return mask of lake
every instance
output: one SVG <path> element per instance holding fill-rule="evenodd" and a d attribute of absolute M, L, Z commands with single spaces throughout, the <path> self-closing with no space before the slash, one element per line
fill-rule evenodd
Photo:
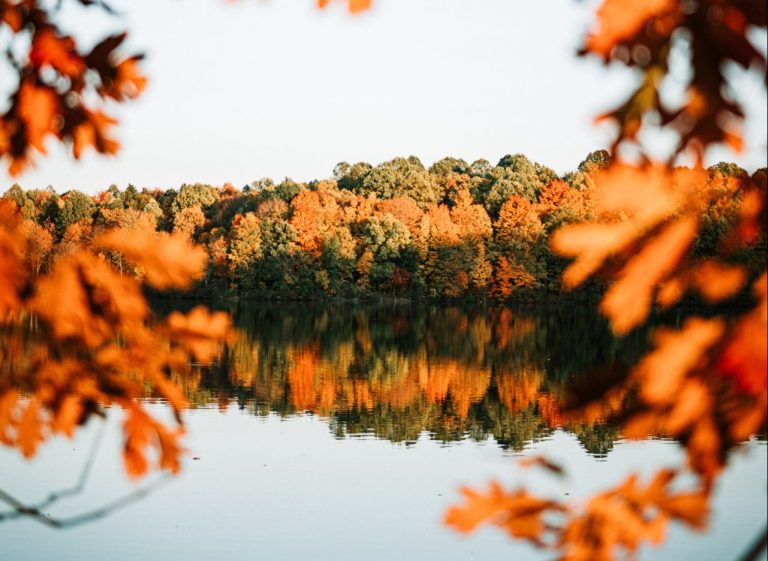
<path fill-rule="evenodd" d="M 215 365 L 201 365 L 192 376 L 177 379 L 191 404 L 185 415 L 187 455 L 180 476 L 128 482 L 122 472 L 119 411 L 109 410 L 105 421 L 92 421 L 71 440 L 52 440 L 28 463 L 16 452 L 0 448 L 0 489 L 27 502 L 41 501 L 51 492 L 76 484 L 94 448 L 92 469 L 81 491 L 52 505 L 50 515 L 63 519 L 104 506 L 138 489 L 152 487 L 146 496 L 93 521 L 60 531 L 26 518 L 0 521 L 0 557 L 3 561 L 46 560 L 177 560 L 255 558 L 284 560 L 466 560 L 538 560 L 550 557 L 489 528 L 464 538 L 441 525 L 446 507 L 459 501 L 459 486 L 483 487 L 493 478 L 511 487 L 522 484 L 547 496 L 580 498 L 621 481 L 634 470 L 647 476 L 659 467 L 681 465 L 683 454 L 676 442 L 653 435 L 644 441 L 624 441 L 614 425 L 566 422 L 557 405 L 567 383 L 628 368 L 646 349 L 646 333 L 612 339 L 603 320 L 583 308 L 524 309 L 443 305 L 243 304 L 229 306 L 240 334 Z M 718 561 L 736 558 L 766 524 L 767 450 L 764 438 L 754 437 L 736 455 L 715 489 L 711 529 L 703 535 L 673 524 L 661 549 L 643 549 L 642 559 L 675 560 L 683 558 Z M 568 473 L 563 479 L 517 466 L 517 459 L 540 453 L 563 464 Z M 147 393 L 148 408 L 160 417 L 169 414 L 163 403 Z M 157 303 L 161 312 L 190 303 Z"/>

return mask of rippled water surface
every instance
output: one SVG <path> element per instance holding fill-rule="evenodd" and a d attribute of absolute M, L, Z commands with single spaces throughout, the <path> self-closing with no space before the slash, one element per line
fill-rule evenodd
<path fill-rule="evenodd" d="M 335 559 L 527 560 L 549 558 L 490 529 L 462 538 L 440 524 L 445 508 L 458 500 L 459 485 L 481 486 L 493 478 L 512 486 L 522 482 L 545 495 L 580 497 L 622 480 L 631 470 L 649 474 L 662 465 L 680 465 L 683 457 L 677 443 L 659 438 L 625 443 L 614 426 L 565 423 L 557 404 L 566 383 L 625 369 L 644 351 L 645 333 L 621 341 L 610 338 L 600 320 L 578 308 L 541 311 L 459 307 L 262 305 L 250 304 L 232 310 L 241 334 L 217 364 L 202 366 L 194 376 L 179 380 L 192 406 L 186 414 L 188 453 L 180 477 L 129 483 L 121 472 L 119 411 L 110 411 L 105 422 L 92 422 L 71 440 L 49 442 L 32 462 L 22 461 L 14 451 L 0 450 L 0 489 L 31 503 L 78 481 L 93 445 L 99 441 L 90 475 L 81 491 L 56 503 L 49 514 L 63 519 L 104 506 L 140 488 L 152 487 L 148 496 L 93 521 L 65 530 L 54 530 L 26 518 L 0 522 L 0 560 L 58 560 Z M 712 529 L 703 536 L 674 526 L 663 548 L 644 550 L 643 559 L 735 559 L 766 523 L 766 445 L 754 438 L 734 460 L 716 488 Z M 540 453 L 563 463 L 569 475 L 562 480 L 516 467 L 517 457 Z M 160 417 L 168 412 L 148 394 L 149 408 Z"/>

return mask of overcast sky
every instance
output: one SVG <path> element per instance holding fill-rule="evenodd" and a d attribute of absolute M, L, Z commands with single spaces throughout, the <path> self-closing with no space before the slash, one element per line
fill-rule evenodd
<path fill-rule="evenodd" d="M 492 0 L 375 0 L 375 9 L 357 18 L 348 15 L 341 4 L 319 12 L 313 0 L 153 0 L 115 1 L 124 17 L 107 19 L 91 10 L 65 13 L 66 27 L 89 45 L 110 31 L 127 28 L 131 35 L 130 47 L 146 52 L 150 84 L 141 99 L 118 108 L 118 135 L 123 147 L 117 157 L 107 158 L 90 153 L 77 163 L 53 142 L 47 157 L 37 158 L 37 166 L 14 180 L 3 173 L 3 188 L 16 181 L 28 189 L 53 185 L 60 191 L 75 188 L 94 193 L 111 185 L 171 188 L 187 182 L 242 185 L 261 177 L 307 179 L 327 177 L 339 160 L 377 163 L 399 155 L 418 155 L 426 165 L 447 155 L 496 162 L 503 154 L 520 152 L 562 173 L 574 169 L 590 150 L 607 146 L 607 130 L 594 127 L 593 116 L 613 107 L 632 84 L 633 73 L 621 68 L 608 69 L 573 55 L 592 19 L 593 2 Z M 747 152 L 738 156 L 721 151 L 710 154 L 707 160 L 733 159 L 751 170 L 766 164 L 766 101 L 759 77 L 742 76 L 734 83 L 751 111 Z"/>

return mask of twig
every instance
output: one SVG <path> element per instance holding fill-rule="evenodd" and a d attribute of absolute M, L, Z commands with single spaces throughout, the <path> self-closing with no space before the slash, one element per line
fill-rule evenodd
<path fill-rule="evenodd" d="M 50 527 L 62 529 L 71 527 L 101 518 L 134 502 L 146 496 L 169 480 L 169 474 L 159 477 L 155 482 L 116 499 L 96 509 L 65 518 L 56 518 L 42 511 L 60 500 L 81 493 L 84 489 L 90 476 L 97 452 L 103 439 L 106 423 L 102 422 L 90 450 L 77 483 L 72 487 L 50 493 L 47 498 L 36 504 L 25 504 L 6 492 L 0 489 L 0 501 L 4 502 L 14 509 L 8 512 L 0 512 L 0 522 L 25 516 L 30 518 Z"/>
<path fill-rule="evenodd" d="M 53 528 L 62 529 L 68 528 L 99 519 L 145 497 L 170 480 L 170 473 L 159 477 L 155 482 L 116 499 L 99 508 L 66 518 L 54 518 L 33 507 L 25 505 L 4 491 L 0 489 L 0 499 L 14 508 L 16 512 L 10 513 L 16 517 L 20 515 L 27 516 L 43 524 Z M 7 517 L 0 514 L 0 521 Z"/>
<path fill-rule="evenodd" d="M 762 531 L 758 538 L 755 541 L 739 560 L 740 561 L 756 561 L 760 555 L 762 551 L 768 547 L 768 526 L 762 530 Z"/>
<path fill-rule="evenodd" d="M 87 482 L 98 450 L 103 439 L 106 423 L 102 422 L 89 452 L 89 454 L 80 476 L 78 483 L 72 487 L 53 492 L 43 501 L 33 507 L 39 510 L 47 507 L 59 500 L 77 494 L 83 490 Z"/>

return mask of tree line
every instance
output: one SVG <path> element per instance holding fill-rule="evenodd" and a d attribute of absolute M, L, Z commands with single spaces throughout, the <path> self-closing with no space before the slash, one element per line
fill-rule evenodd
<path fill-rule="evenodd" d="M 563 224 L 592 220 L 597 191 L 593 176 L 612 162 L 608 152 L 600 150 L 590 153 L 575 171 L 562 175 L 519 154 L 503 156 L 495 166 L 483 159 L 471 163 L 449 156 L 426 168 L 417 157 L 395 158 L 375 166 L 365 162 L 337 164 L 331 178 L 300 183 L 287 178 L 279 182 L 263 178 L 238 189 L 231 185 L 185 184 L 178 189 L 137 189 L 130 184 L 124 191 L 113 185 L 94 196 L 74 190 L 59 194 L 53 188 L 26 191 L 16 183 L 2 195 L 18 204 L 30 242 L 26 256 L 37 274 L 48 271 L 57 259 L 89 244 L 100 232 L 113 228 L 182 233 L 208 250 L 208 269 L 196 288 L 197 295 L 229 293 L 247 296 L 305 299 L 323 297 L 363 297 L 383 294 L 412 297 L 500 299 L 530 295 L 539 291 L 558 292 L 566 261 L 552 252 L 547 237 Z M 705 213 L 706 223 L 697 240 L 699 253 L 713 252 L 737 215 L 742 183 L 749 175 L 735 164 L 722 163 L 709 168 L 709 188 L 720 193 Z M 129 266 L 117 251 L 104 255 L 120 272 L 141 277 L 141 269 Z M 744 256 L 744 263 L 760 266 L 760 250 Z M 753 179 L 765 183 L 765 169 L 753 173 Z"/>

